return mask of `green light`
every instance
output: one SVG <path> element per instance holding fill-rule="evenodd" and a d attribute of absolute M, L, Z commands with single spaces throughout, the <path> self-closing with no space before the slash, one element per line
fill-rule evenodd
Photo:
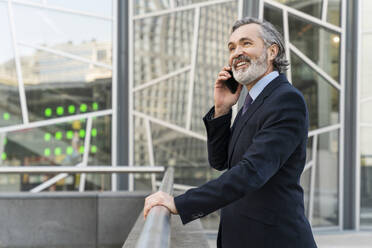
<path fill-rule="evenodd" d="M 62 132 L 59 131 L 55 133 L 55 137 L 57 140 L 61 140 L 63 135 L 62 136 Z"/>
<path fill-rule="evenodd" d="M 3 119 L 5 120 L 9 120 L 10 118 L 10 114 L 7 112 L 6 111 L 3 115 Z"/>
<path fill-rule="evenodd" d="M 6 145 L 8 141 L 7 138 L 4 138 L 4 145 Z"/>
<path fill-rule="evenodd" d="M 44 136 L 44 140 L 46 141 L 50 141 L 51 137 L 51 134 L 49 133 L 45 133 Z"/>
<path fill-rule="evenodd" d="M 70 130 L 66 132 L 66 135 L 67 139 L 72 139 L 73 137 L 73 131 Z"/>
<path fill-rule="evenodd" d="M 93 128 L 91 132 L 91 135 L 94 137 L 98 136 L 97 135 L 97 129 L 95 128 Z"/>
<path fill-rule="evenodd" d="M 52 115 L 52 111 L 51 108 L 46 108 L 45 111 L 45 115 L 46 117 L 50 117 Z"/>
<path fill-rule="evenodd" d="M 69 145 L 66 149 L 66 154 L 71 155 L 73 152 L 73 148 L 70 146 Z"/>
<path fill-rule="evenodd" d="M 62 106 L 58 106 L 56 110 L 57 115 L 63 115 L 64 111 L 64 108 Z"/>
<path fill-rule="evenodd" d="M 4 151 L 1 156 L 2 160 L 6 160 L 7 159 L 7 155 Z"/>
<path fill-rule="evenodd" d="M 91 153 L 96 153 L 97 151 L 97 147 L 93 145 L 91 147 Z"/>
<path fill-rule="evenodd" d="M 75 106 L 73 105 L 69 105 L 68 108 L 68 112 L 71 114 L 75 113 Z"/>
<path fill-rule="evenodd" d="M 56 147 L 58 148 L 55 148 L 54 153 L 57 157 L 59 155 L 63 152 L 62 151 L 60 147 Z"/>
<path fill-rule="evenodd" d="M 79 134 L 80 137 L 83 138 L 85 137 L 85 130 L 84 129 L 80 129 Z"/>
<path fill-rule="evenodd" d="M 80 146 L 79 149 L 80 154 L 83 154 L 84 152 L 84 146 Z"/>
<path fill-rule="evenodd" d="M 44 155 L 46 156 L 50 156 L 51 152 L 49 148 L 45 148 L 47 149 L 44 149 Z"/>
<path fill-rule="evenodd" d="M 94 110 L 98 110 L 98 103 L 97 102 L 93 102 L 92 105 L 92 109 Z"/>
<path fill-rule="evenodd" d="M 85 104 L 81 104 L 80 107 L 80 112 L 86 112 L 87 110 L 87 105 Z"/>

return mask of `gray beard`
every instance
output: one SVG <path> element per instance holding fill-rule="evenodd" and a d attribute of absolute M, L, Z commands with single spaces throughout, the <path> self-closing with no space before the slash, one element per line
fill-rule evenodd
<path fill-rule="evenodd" d="M 234 65 L 232 68 L 233 74 L 236 81 L 243 85 L 247 85 L 249 84 L 261 76 L 267 71 L 268 67 L 267 63 L 266 62 L 267 58 L 267 54 L 264 52 L 259 58 L 255 60 L 251 60 L 250 65 L 246 68 L 241 69 L 236 71 Z"/>

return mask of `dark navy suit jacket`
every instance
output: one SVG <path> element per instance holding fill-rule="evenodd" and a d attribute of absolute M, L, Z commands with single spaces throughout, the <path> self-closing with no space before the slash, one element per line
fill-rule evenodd
<path fill-rule="evenodd" d="M 211 118 L 214 112 L 213 108 L 204 118 L 207 131 L 208 142 L 208 156 L 210 165 L 217 170 L 227 170 L 218 178 L 174 198 L 176 207 L 184 224 L 222 208 L 217 244 L 218 247 L 245 248 L 311 248 L 316 247 L 310 226 L 304 214 L 303 190 L 300 185 L 300 177 L 305 165 L 308 128 L 308 114 L 305 102 L 301 93 L 290 84 L 284 75 L 280 75 L 268 84 L 243 116 L 240 110 L 231 129 L 231 113 L 215 119 Z"/>

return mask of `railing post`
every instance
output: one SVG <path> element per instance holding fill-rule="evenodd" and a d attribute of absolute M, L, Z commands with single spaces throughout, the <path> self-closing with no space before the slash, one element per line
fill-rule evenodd
<path fill-rule="evenodd" d="M 137 243 L 136 248 L 165 248 L 170 247 L 170 219 L 171 215 L 169 210 L 163 206 L 155 206 L 150 210 L 143 228 Z M 165 174 L 161 185 L 159 190 L 166 193 L 173 195 L 173 180 L 174 168 L 168 168 Z"/>

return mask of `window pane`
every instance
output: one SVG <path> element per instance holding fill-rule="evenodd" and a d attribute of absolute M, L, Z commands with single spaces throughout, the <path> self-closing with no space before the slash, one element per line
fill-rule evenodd
<path fill-rule="evenodd" d="M 111 136 L 112 138 L 111 129 L 111 115 L 109 116 L 93 117 L 90 145 L 89 150 L 88 165 L 93 166 L 111 166 Z M 85 180 L 85 191 L 96 190 L 104 191 L 111 190 L 111 174 L 87 173 Z"/>
<path fill-rule="evenodd" d="M 308 169 L 302 173 L 300 180 L 300 183 L 304 191 L 304 201 L 305 213 L 308 218 L 309 200 L 310 192 L 310 188 L 311 172 L 312 168 L 310 168 Z"/>
<path fill-rule="evenodd" d="M 30 7 L 14 5 L 14 18 L 17 31 L 17 38 L 19 42 L 35 45 L 45 46 L 51 49 L 70 53 L 90 60 L 94 62 L 99 62 L 111 65 L 112 47 L 112 22 L 100 19 L 54 11 L 43 9 L 38 9 Z M 107 52 L 106 57 L 98 61 L 97 51 L 104 50 Z"/>
<path fill-rule="evenodd" d="M 38 166 L 47 165 L 51 166 L 55 165 L 74 166 L 81 162 L 84 148 L 84 138 L 86 121 L 84 119 L 48 126 L 11 132 L 6 134 L 3 139 L 2 165 L 7 166 Z M 27 174 L 23 174 L 20 176 L 10 176 L 6 175 L 3 177 L 5 185 L 8 181 L 14 186 L 12 191 L 16 190 L 27 191 L 52 178 L 57 174 L 50 174 L 45 175 Z M 57 189 L 66 190 L 70 190 L 74 188 L 74 184 L 72 179 L 63 179 L 68 181 L 64 183 L 59 182 Z M 3 184 L 0 188 L 3 188 Z"/>
<path fill-rule="evenodd" d="M 310 162 L 312 159 L 312 155 L 313 151 L 312 146 L 313 148 L 313 137 L 311 137 L 309 138 L 308 139 L 306 153 L 306 163 Z"/>
<path fill-rule="evenodd" d="M 134 22 L 134 75 L 134 82 L 135 86 L 141 85 L 154 79 L 190 65 L 191 61 L 193 33 L 194 19 L 194 11 L 181 11 L 171 14 L 158 17 L 141 19 Z"/>
<path fill-rule="evenodd" d="M 175 172 L 174 177 L 175 183 L 190 185 L 199 185 L 217 176 L 220 173 L 210 169 L 207 159 L 207 151 L 206 142 L 172 130 L 162 126 L 152 123 L 151 124 L 155 160 L 155 164 L 166 166 L 175 166 Z"/>
<path fill-rule="evenodd" d="M 361 209 L 360 218 L 361 225 L 371 225 L 372 223 L 372 164 L 372 128 L 361 128 L 360 134 L 361 140 Z"/>
<path fill-rule="evenodd" d="M 339 72 L 340 50 L 340 37 L 337 33 L 333 33 L 325 30 L 325 29 L 313 24 L 304 21 L 294 16 L 289 14 L 288 16 L 289 20 L 289 31 L 290 39 L 291 43 L 295 46 L 304 54 L 309 58 L 321 68 L 334 79 L 339 82 Z"/>
<path fill-rule="evenodd" d="M 331 0 L 333 1 L 328 1 L 328 7 L 327 20 L 328 22 L 338 26 L 340 26 L 341 19 L 340 16 L 341 5 L 341 1 L 339 0 Z"/>
<path fill-rule="evenodd" d="M 269 5 L 265 5 L 264 12 L 264 19 L 268 21 L 273 24 L 278 31 L 284 36 L 283 25 L 283 19 L 282 10 L 275 8 L 274 8 Z"/>
<path fill-rule="evenodd" d="M 291 53 L 292 79 L 293 85 L 301 91 L 305 98 L 308 108 L 310 125 L 308 130 L 312 130 L 326 126 L 339 123 L 339 91 L 329 84 L 298 57 L 295 54 Z"/>
<path fill-rule="evenodd" d="M 55 118 L 65 116 L 70 116 L 75 114 L 84 113 L 107 109 L 111 108 L 111 96 L 112 70 L 101 67 L 93 66 L 89 64 L 41 51 L 20 47 L 21 61 L 30 121 Z"/>
<path fill-rule="evenodd" d="M 314 16 L 318 18 L 321 18 L 322 5 L 322 1 L 320 0 L 308 0 L 304 1 L 294 0 L 273 0 L 275 1 L 286 5 L 293 8 L 301 11 L 307 14 Z"/>
<path fill-rule="evenodd" d="M 318 140 L 317 161 L 315 179 L 314 206 L 313 219 L 312 226 L 334 226 L 338 225 L 339 207 L 338 209 L 339 193 L 339 141 L 339 130 L 319 135 Z"/>
<path fill-rule="evenodd" d="M 149 157 L 148 144 L 147 134 L 146 130 L 145 121 L 143 118 L 141 118 L 134 116 L 134 126 L 136 131 L 134 135 L 134 141 L 135 139 L 134 146 L 134 164 L 137 165 L 143 165 L 147 166 L 150 165 Z"/>
<path fill-rule="evenodd" d="M 228 42 L 232 26 L 237 17 L 237 5 L 235 2 L 231 3 L 214 5 L 207 7 L 201 8 L 200 15 L 199 38 L 198 43 L 197 66 L 196 64 L 195 74 L 193 98 L 192 118 L 191 125 L 192 130 L 205 135 L 205 128 L 202 119 L 205 114 L 214 104 L 213 92 L 214 84 L 218 74 L 222 67 L 228 65 L 228 60 L 229 56 L 227 44 Z"/>
<path fill-rule="evenodd" d="M 189 73 L 182 73 L 165 81 L 146 88 L 142 90 L 135 92 L 134 99 L 135 110 L 142 112 L 151 116 L 177 125 L 184 126 L 186 122 L 186 114 L 188 97 L 189 79 Z"/>
<path fill-rule="evenodd" d="M 362 30 L 368 30 L 372 29 L 371 15 L 372 11 L 372 1 L 368 0 L 359 1 L 361 2 L 359 3 L 362 4 L 361 12 L 362 17 L 362 21 L 361 26 L 362 26 Z"/>
<path fill-rule="evenodd" d="M 371 123 L 372 125 L 372 117 L 371 113 L 372 105 L 372 101 L 366 101 L 368 102 L 363 102 L 360 104 L 361 108 L 360 114 L 361 122 L 367 123 Z"/>
<path fill-rule="evenodd" d="M 112 0 L 77 0 L 79 1 L 73 0 L 47 0 L 47 6 L 58 6 L 64 8 L 81 11 L 99 15 L 109 17 L 113 16 L 112 15 Z"/>
<path fill-rule="evenodd" d="M 0 40 L 0 127 L 12 125 L 22 123 L 22 115 L 20 105 L 17 77 L 11 37 L 7 5 L 4 3 L 0 2 L 0 29 L 3 34 Z"/>
<path fill-rule="evenodd" d="M 112 126 L 111 119 L 111 114 L 106 116 L 98 117 L 93 117 L 93 121 L 92 125 L 90 145 L 89 155 L 89 159 L 88 164 L 91 165 L 107 165 L 107 166 L 111 165 L 111 139 L 112 135 L 111 130 Z"/>
<path fill-rule="evenodd" d="M 361 64 L 360 62 L 361 70 L 361 88 L 360 93 L 362 98 L 368 97 L 372 97 L 372 85 L 371 81 L 372 73 L 371 67 L 372 69 L 372 57 L 369 52 L 365 53 L 364 51 L 369 51 L 370 47 L 372 43 L 372 34 L 364 34 L 362 37 L 362 45 L 361 52 L 362 50 L 361 59 Z"/>
<path fill-rule="evenodd" d="M 180 7 L 198 3 L 206 2 L 209 0 L 165 0 L 159 1 L 139 0 L 135 0 L 133 4 L 134 10 L 134 14 L 136 15 L 148 13 L 157 11 L 161 10 L 170 9 L 171 7 L 171 2 L 174 2 L 174 7 Z"/>

